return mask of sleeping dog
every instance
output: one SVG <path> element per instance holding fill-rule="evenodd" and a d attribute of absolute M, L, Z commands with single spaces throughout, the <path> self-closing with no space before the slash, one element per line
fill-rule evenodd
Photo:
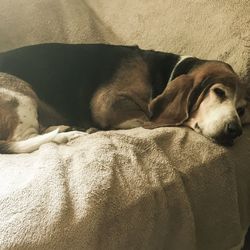
<path fill-rule="evenodd" d="M 125 46 L 98 44 L 41 44 L 22 48 L 0 53 L 0 69 L 1 74 L 0 97 L 1 109 L 0 130 L 1 142 L 0 152 L 5 153 L 15 153 L 30 152 L 38 148 L 41 144 L 51 141 L 62 143 L 80 135 L 76 131 L 67 132 L 63 129 L 59 129 L 49 132 L 51 126 L 65 125 L 79 127 L 94 127 L 105 130 L 112 129 L 128 129 L 138 127 L 153 128 L 165 126 L 186 126 L 220 144 L 227 145 L 232 145 L 235 138 L 242 134 L 241 118 L 244 114 L 246 104 L 243 88 L 238 77 L 230 65 L 220 61 L 203 60 L 193 57 L 185 57 L 174 54 L 148 50 L 143 50 L 136 46 Z"/>

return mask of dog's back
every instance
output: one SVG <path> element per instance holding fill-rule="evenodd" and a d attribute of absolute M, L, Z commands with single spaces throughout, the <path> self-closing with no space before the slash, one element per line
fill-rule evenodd
<path fill-rule="evenodd" d="M 0 72 L 4 72 L 15 76 L 29 83 L 42 100 L 56 108 L 58 112 L 67 117 L 69 124 L 74 121 L 74 125 L 80 125 L 84 121 L 90 119 L 89 105 L 92 94 L 99 85 L 106 82 L 111 79 L 117 69 L 124 59 L 132 57 L 140 51 L 135 47 L 117 46 L 98 44 L 77 44 L 73 45 L 65 44 L 43 44 L 41 45 L 29 46 L 2 53 L 0 53 Z M 80 124 L 75 124 L 76 120 Z"/>
<path fill-rule="evenodd" d="M 24 47 L 6 52 L 0 54 L 0 72 L 4 72 L 16 76 L 30 84 L 39 97 L 42 100 L 56 109 L 61 114 L 68 119 L 68 125 L 83 126 L 84 122 L 88 126 L 91 116 L 89 105 L 93 94 L 100 85 L 104 84 L 112 79 L 121 66 L 127 62 L 139 57 L 148 64 L 150 80 L 149 81 L 154 83 L 153 96 L 155 96 L 162 92 L 165 87 L 168 78 L 175 64 L 180 56 L 173 54 L 140 49 L 136 46 L 129 46 L 98 44 L 62 44 L 52 43 L 50 44 L 42 44 Z"/>

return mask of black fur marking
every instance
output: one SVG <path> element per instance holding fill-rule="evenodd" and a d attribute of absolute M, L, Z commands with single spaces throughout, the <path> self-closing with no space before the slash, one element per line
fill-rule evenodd
<path fill-rule="evenodd" d="M 153 89 L 152 98 L 154 98 L 163 92 L 165 88 L 169 78 L 174 68 L 180 57 L 179 55 L 168 53 L 154 51 L 150 50 L 152 51 L 144 51 L 144 57 L 147 63 L 149 68 L 150 82 L 152 83 Z"/>
<path fill-rule="evenodd" d="M 177 67 L 174 72 L 171 80 L 173 80 L 177 77 L 183 74 L 186 74 L 193 70 L 193 69 L 206 62 L 206 60 L 202 60 L 194 57 L 190 57 L 183 60 Z"/>

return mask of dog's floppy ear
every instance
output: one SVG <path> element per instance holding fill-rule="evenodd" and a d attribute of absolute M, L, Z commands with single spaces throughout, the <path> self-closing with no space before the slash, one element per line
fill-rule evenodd
<path fill-rule="evenodd" d="M 169 83 L 168 84 L 164 91 L 150 102 L 149 107 L 150 111 L 152 115 L 151 120 L 155 123 L 161 125 L 168 126 L 175 125 L 177 126 L 182 124 L 189 116 L 188 111 L 190 94 L 194 87 L 194 80 L 191 76 L 185 75 L 181 75 Z"/>
<path fill-rule="evenodd" d="M 163 93 L 159 95 L 150 102 L 149 107 L 152 115 L 151 120 L 154 124 L 149 125 L 144 128 L 153 128 L 165 126 L 177 126 L 181 125 L 189 118 L 190 112 L 198 108 L 200 103 L 202 100 L 205 92 L 212 84 L 208 77 L 202 81 L 195 81 L 194 77 L 186 74 L 180 76 L 176 78 L 168 84 Z"/>

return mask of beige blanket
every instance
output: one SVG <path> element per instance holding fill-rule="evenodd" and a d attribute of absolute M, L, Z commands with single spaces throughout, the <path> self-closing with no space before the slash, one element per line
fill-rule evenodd
<path fill-rule="evenodd" d="M 52 144 L 43 145 L 37 152 L 15 156 L 9 155 L 0 155 L 0 249 L 114 249 L 154 249 L 187 250 L 200 249 L 215 250 L 230 249 L 240 243 L 244 230 L 250 221 L 249 193 L 250 183 L 250 149 L 249 145 L 250 129 L 245 132 L 245 137 L 240 139 L 234 148 L 227 149 L 217 146 L 195 133 L 183 128 L 164 128 L 153 130 L 139 128 L 128 131 L 99 132 L 95 134 L 85 135 L 65 146 L 59 146 Z"/>
<path fill-rule="evenodd" d="M 54 144 L 43 145 L 39 150 L 31 154 L 0 156 L 0 249 L 133 249 L 206 250 L 239 249 L 246 230 L 250 223 L 250 129 L 246 129 L 243 136 L 239 139 L 234 147 L 227 149 L 216 145 L 188 129 L 180 128 L 161 128 L 152 131 L 138 128 L 127 131 L 114 131 L 85 135 L 65 146 L 58 146 Z M 157 0 L 153 1 L 139 0 L 70 0 L 0 0 L 0 51 L 31 44 L 50 42 L 65 42 L 74 43 L 103 42 L 129 44 L 138 44 L 144 48 L 157 49 L 212 59 L 218 58 L 228 61 L 243 78 L 249 79 L 250 3 L 246 0 L 208 0 Z"/>

